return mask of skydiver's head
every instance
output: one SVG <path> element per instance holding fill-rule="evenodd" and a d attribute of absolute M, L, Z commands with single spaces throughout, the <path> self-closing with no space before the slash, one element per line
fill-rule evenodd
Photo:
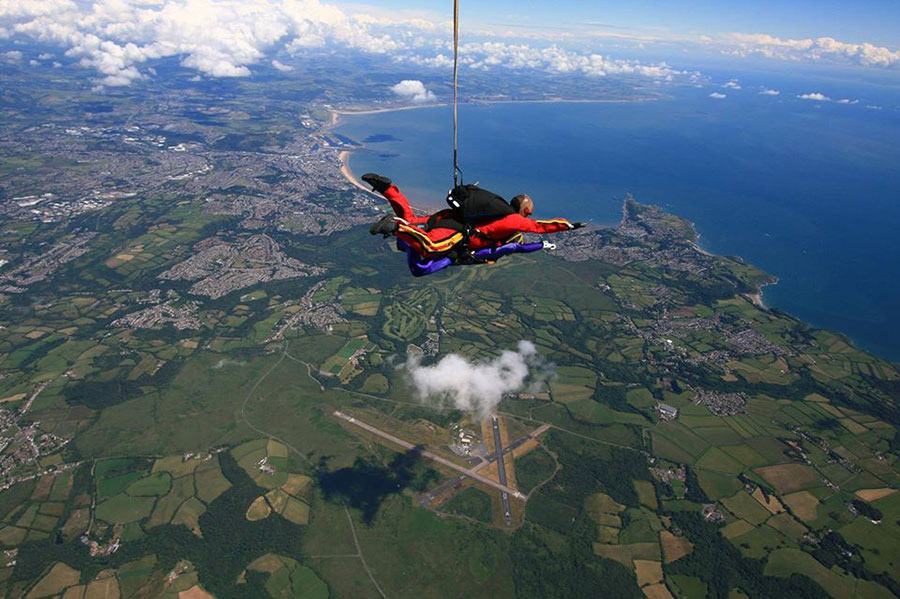
<path fill-rule="evenodd" d="M 514 197 L 510 202 L 510 204 L 517 213 L 523 216 L 527 217 L 534 213 L 534 209 L 533 200 L 527 195 L 521 194 Z"/>

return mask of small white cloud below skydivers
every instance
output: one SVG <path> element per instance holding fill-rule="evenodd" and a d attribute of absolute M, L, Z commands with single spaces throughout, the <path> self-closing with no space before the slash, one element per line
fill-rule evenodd
<path fill-rule="evenodd" d="M 435 94 L 428 90 L 420 80 L 404 80 L 391 87 L 391 91 L 402 98 L 407 99 L 414 103 L 423 103 L 436 100 Z"/>
<path fill-rule="evenodd" d="M 713 92 L 709 94 L 709 97 L 715 99 L 723 99 L 727 97 L 727 95 L 722 93 L 717 92 Z"/>
<path fill-rule="evenodd" d="M 780 94 L 780 90 L 769 89 L 765 89 L 761 91 L 760 90 L 760 95 L 777 96 Z"/>
<path fill-rule="evenodd" d="M 722 86 L 723 88 L 727 88 L 737 90 L 743 89 L 742 88 L 737 79 L 731 79 Z"/>
<path fill-rule="evenodd" d="M 419 356 L 410 356 L 404 367 L 408 379 L 421 402 L 439 407 L 450 407 L 476 415 L 480 418 L 487 418 L 506 394 L 541 389 L 555 374 L 555 365 L 546 363 L 530 341 L 521 340 L 516 351 L 505 350 L 492 360 L 472 361 L 457 354 L 446 355 L 433 365 L 423 366 Z"/>
<path fill-rule="evenodd" d="M 293 67 L 292 67 L 281 62 L 276 59 L 271 62 L 272 66 L 279 71 L 284 72 L 288 72 L 293 71 Z"/>

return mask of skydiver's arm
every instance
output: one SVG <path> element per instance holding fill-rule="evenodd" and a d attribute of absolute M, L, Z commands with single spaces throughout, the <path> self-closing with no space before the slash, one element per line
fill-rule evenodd
<path fill-rule="evenodd" d="M 483 232 L 489 236 L 495 238 L 500 237 L 509 230 L 509 234 L 516 232 L 546 234 L 570 230 L 578 227 L 579 223 L 571 223 L 565 219 L 537 220 L 525 217 L 518 214 L 511 214 L 479 228 Z"/>
<path fill-rule="evenodd" d="M 560 218 L 543 220 L 538 220 L 516 215 L 522 220 L 522 226 L 521 231 L 525 232 L 543 234 L 572 230 L 580 227 L 582 223 L 573 223 L 565 219 Z"/>

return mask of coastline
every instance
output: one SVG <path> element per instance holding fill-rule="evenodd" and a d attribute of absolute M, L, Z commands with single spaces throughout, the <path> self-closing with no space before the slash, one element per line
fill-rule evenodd
<path fill-rule="evenodd" d="M 328 128 L 335 126 L 338 120 L 338 115 L 344 115 L 348 116 L 359 115 L 368 115 L 417 109 L 443 107 L 449 105 L 445 103 L 430 103 L 426 104 L 411 105 L 392 107 L 376 108 L 355 110 L 341 109 L 329 109 L 332 114 L 332 122 Z"/>
<path fill-rule="evenodd" d="M 329 131 L 339 125 L 341 116 L 368 115 L 426 108 L 431 108 L 447 106 L 444 102 L 436 104 L 411 105 L 385 108 L 354 110 L 343 110 L 328 107 L 331 117 L 331 121 L 322 128 Z M 352 171 L 349 164 L 349 158 L 352 150 L 346 149 L 338 152 L 338 158 L 341 165 L 340 171 L 344 178 L 354 187 L 368 194 L 372 195 L 381 199 L 381 196 L 370 189 L 361 182 Z"/>
<path fill-rule="evenodd" d="M 363 108 L 359 110 L 347 109 L 327 108 L 332 119 L 325 125 L 323 129 L 328 130 L 332 129 L 339 125 L 341 116 L 369 115 L 429 108 L 437 108 L 449 106 L 448 102 L 377 108 Z M 661 100 L 661 98 L 611 99 L 578 99 L 552 98 L 550 99 L 522 100 L 479 100 L 463 102 L 462 105 L 470 105 L 475 106 L 499 104 L 552 103 L 619 103 L 653 101 Z M 338 155 L 341 165 L 340 172 L 351 185 L 367 193 L 375 195 L 373 191 L 367 188 L 353 173 L 349 165 L 349 158 L 351 150 L 341 150 Z"/>
<path fill-rule="evenodd" d="M 763 297 L 763 288 L 767 286 L 775 285 L 779 282 L 776 276 L 773 281 L 761 284 L 756 292 L 744 294 L 755 306 L 762 310 L 768 311 L 769 309 L 764 302 Z"/>
<path fill-rule="evenodd" d="M 459 105 L 478 106 L 500 104 L 528 104 L 551 103 L 623 103 L 657 101 L 665 99 L 661 97 L 647 97 L 643 98 L 621 99 L 590 99 L 578 98 L 574 99 L 560 98 L 535 99 L 531 100 L 501 99 L 478 99 L 460 102 Z M 332 122 L 327 126 L 330 128 L 336 125 L 339 115 L 351 116 L 356 115 L 367 115 L 430 108 L 436 108 L 450 106 L 449 102 L 440 102 L 436 103 L 429 103 L 376 108 L 345 109 L 327 108 L 332 114 Z"/>
<path fill-rule="evenodd" d="M 338 155 L 341 165 L 340 171 L 350 184 L 359 189 L 369 194 L 373 194 L 373 192 L 365 186 L 356 177 L 352 172 L 349 166 L 349 160 L 350 150 L 342 150 Z"/>

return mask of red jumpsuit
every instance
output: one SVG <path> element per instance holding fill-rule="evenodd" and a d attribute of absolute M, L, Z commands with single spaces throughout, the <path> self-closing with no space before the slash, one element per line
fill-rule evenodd
<path fill-rule="evenodd" d="M 397 216 L 410 224 L 401 223 L 395 236 L 408 244 L 418 253 L 426 258 L 444 254 L 464 239 L 464 235 L 456 230 L 437 226 L 428 231 L 412 225 L 428 223 L 430 216 L 416 216 L 411 208 L 407 199 L 394 184 L 382 193 L 388 200 Z M 553 233 L 572 229 L 573 225 L 564 219 L 536 220 L 515 213 L 499 218 L 474 223 L 474 234 L 470 236 L 468 247 L 473 250 L 499 245 L 510 241 L 522 233 Z M 438 224 L 442 218 L 453 218 L 452 210 L 444 210 L 436 213 Z"/>

